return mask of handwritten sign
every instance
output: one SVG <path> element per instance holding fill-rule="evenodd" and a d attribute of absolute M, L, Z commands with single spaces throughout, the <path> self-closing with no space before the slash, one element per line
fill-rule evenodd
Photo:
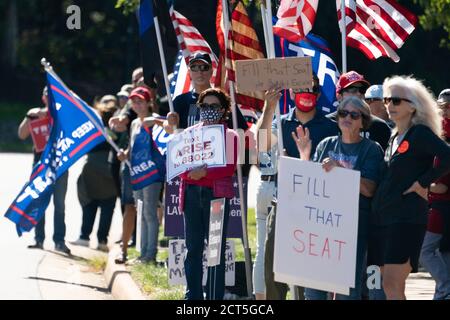
<path fill-rule="evenodd" d="M 168 277 L 169 285 L 186 285 L 184 262 L 186 251 L 185 240 L 169 240 Z M 225 255 L 225 286 L 235 286 L 235 246 L 234 241 L 227 241 Z M 203 274 L 202 282 L 205 287 L 207 281 L 207 256 L 206 258 L 207 246 L 205 249 L 203 256 Z"/>
<path fill-rule="evenodd" d="M 44 117 L 46 118 L 37 119 L 29 121 L 29 130 L 33 141 L 35 152 L 41 152 L 44 150 L 50 135 L 50 122 L 48 117 Z"/>
<path fill-rule="evenodd" d="M 167 157 L 167 181 L 171 180 L 175 177 L 191 169 L 205 164 L 209 167 L 224 167 L 226 164 L 224 129 L 223 125 L 210 125 L 208 126 L 195 126 L 187 129 L 182 132 L 177 134 L 168 142 Z"/>
<path fill-rule="evenodd" d="M 184 221 L 183 214 L 179 209 L 179 190 L 181 179 L 177 177 L 167 183 L 165 190 L 165 200 L 164 235 L 167 237 L 173 237 L 184 238 Z M 236 176 L 233 177 L 233 182 L 234 198 L 228 199 L 230 208 L 227 232 L 227 238 L 242 238 L 242 227 L 240 201 L 238 185 L 238 180 Z M 243 177 L 244 196 L 247 196 L 247 178 Z"/>
<path fill-rule="evenodd" d="M 310 57 L 294 57 L 292 58 L 258 59 L 254 60 L 240 60 L 236 61 L 236 74 L 237 92 L 243 92 L 262 91 L 277 87 L 281 89 L 312 89 L 312 66 Z"/>
<path fill-rule="evenodd" d="M 357 245 L 360 172 L 342 168 L 335 168 L 329 172 L 325 172 L 320 164 L 287 157 L 281 157 L 279 163 L 278 186 L 278 201 L 275 236 L 274 269 L 276 281 L 288 283 L 321 290 L 344 294 L 348 294 L 350 287 L 355 287 L 356 251 Z"/>

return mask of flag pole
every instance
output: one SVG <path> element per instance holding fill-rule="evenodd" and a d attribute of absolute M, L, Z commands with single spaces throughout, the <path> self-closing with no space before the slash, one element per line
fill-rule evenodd
<path fill-rule="evenodd" d="M 269 38 L 267 32 L 268 32 L 267 30 L 266 9 L 263 2 L 261 2 L 260 6 L 262 22 L 263 26 L 264 36 L 266 52 L 266 57 L 269 57 L 270 48 L 270 44 L 268 38 Z"/>
<path fill-rule="evenodd" d="M 107 133 L 104 126 L 101 126 L 84 107 L 82 104 L 77 105 L 79 106 L 81 110 L 87 117 L 95 127 L 104 137 L 108 143 L 112 146 L 114 150 L 118 153 L 120 152 L 120 148 L 117 145 Z M 73 93 L 56 73 L 51 65 L 46 59 L 47 58 L 42 58 L 41 61 L 41 65 L 44 67 L 45 71 L 52 75 L 53 77 L 57 79 L 66 90 Z M 127 159 L 126 162 L 131 169 L 131 164 Z"/>
<path fill-rule="evenodd" d="M 272 4 L 271 0 L 267 0 L 266 14 L 265 19 L 266 17 L 266 25 L 268 40 L 270 47 L 268 58 L 275 58 L 275 50 L 273 30 L 273 25 Z M 284 153 L 284 147 L 281 123 L 280 104 L 278 100 L 275 112 L 276 119 L 277 125 L 277 130 L 278 148 L 279 156 L 282 156 Z"/>
<path fill-rule="evenodd" d="M 159 52 L 164 78 L 165 85 L 166 89 L 167 98 L 168 98 L 170 112 L 174 112 L 174 108 L 172 98 L 170 92 L 170 87 L 168 78 L 168 74 L 166 64 L 161 36 L 160 28 L 158 18 L 155 14 L 154 21 L 155 27 L 158 44 Z"/>
<path fill-rule="evenodd" d="M 342 73 L 346 73 L 347 71 L 347 59 L 346 38 L 346 19 L 345 4 L 345 0 L 341 0 L 341 9 L 340 7 L 341 13 L 341 24 L 340 22 L 341 36 L 342 56 Z"/>
<path fill-rule="evenodd" d="M 253 291 L 251 263 L 251 250 L 249 246 L 247 227 L 247 213 L 243 187 L 242 168 L 238 157 L 237 169 L 238 179 L 238 185 L 240 201 L 241 217 L 243 236 L 243 243 L 245 260 L 246 278 L 247 291 L 248 297 L 252 297 Z M 228 58 L 227 56 L 229 27 L 228 4 L 228 0 L 222 0 L 222 16 L 225 32 L 224 36 L 225 46 L 225 63 Z M 229 84 L 232 112 L 233 129 L 238 130 L 238 125 L 236 109 L 237 108 L 236 101 L 234 84 L 231 80 Z M 239 145 L 244 145 L 244 143 L 241 144 L 239 138 Z"/>

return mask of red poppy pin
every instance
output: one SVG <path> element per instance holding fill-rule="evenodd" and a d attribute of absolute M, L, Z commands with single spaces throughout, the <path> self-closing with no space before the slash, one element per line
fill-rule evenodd
<path fill-rule="evenodd" d="M 409 142 L 407 141 L 403 141 L 398 148 L 397 151 L 402 154 L 407 152 L 409 148 Z"/>

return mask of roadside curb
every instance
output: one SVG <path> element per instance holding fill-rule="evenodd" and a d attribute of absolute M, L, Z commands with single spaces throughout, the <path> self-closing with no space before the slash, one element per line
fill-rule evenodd
<path fill-rule="evenodd" d="M 126 269 L 125 265 L 119 265 L 114 262 L 114 259 L 119 255 L 121 251 L 119 246 L 115 246 L 110 248 L 107 264 L 104 272 L 104 276 L 109 289 L 114 298 L 118 300 L 147 300 L 142 293 L 139 287 L 134 281 L 131 276 L 130 272 Z"/>

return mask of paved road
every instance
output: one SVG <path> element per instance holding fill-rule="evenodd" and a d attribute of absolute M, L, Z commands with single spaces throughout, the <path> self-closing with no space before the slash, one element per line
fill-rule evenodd
<path fill-rule="evenodd" d="M 30 174 L 32 159 L 32 154 L 15 154 L 1 153 L 0 158 L 0 285 L 0 299 L 59 299 L 79 299 L 82 293 L 84 299 L 106 299 L 111 298 L 101 290 L 101 276 L 93 277 L 86 272 L 86 267 L 78 261 L 65 258 L 50 252 L 54 245 L 51 239 L 53 232 L 53 204 L 48 207 L 46 218 L 50 223 L 46 223 L 46 232 L 47 238 L 44 244 L 46 251 L 26 249 L 27 245 L 33 242 L 34 232 L 24 234 L 20 239 L 17 235 L 14 224 L 3 216 L 11 202 L 15 198 Z M 78 237 L 81 224 L 81 209 L 77 198 L 76 187 L 76 180 L 81 172 L 82 159 L 70 169 L 68 190 L 66 198 L 66 223 L 67 229 L 66 240 L 73 240 Z M 110 235 L 110 241 L 115 241 L 120 236 L 121 222 L 120 207 L 116 206 Z M 87 284 L 80 286 L 83 290 L 68 290 L 62 285 L 69 283 L 77 283 L 74 279 L 84 282 L 85 280 L 94 284 L 92 285 Z M 80 252 L 75 247 L 75 252 L 85 256 L 85 252 Z M 95 239 L 91 244 L 94 248 L 97 244 Z M 93 230 L 97 230 L 97 220 Z M 64 294 L 58 295 L 58 289 L 62 294 L 64 290 Z M 93 256 L 88 251 L 88 256 Z M 51 282 L 53 287 L 48 287 Z"/>

